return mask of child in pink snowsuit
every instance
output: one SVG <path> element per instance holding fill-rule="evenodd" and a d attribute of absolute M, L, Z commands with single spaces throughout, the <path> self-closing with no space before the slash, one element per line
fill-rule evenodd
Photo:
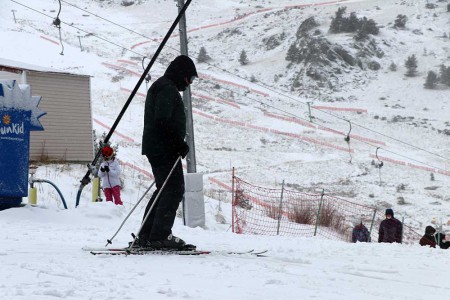
<path fill-rule="evenodd" d="M 115 158 L 114 151 L 110 146 L 105 146 L 102 150 L 103 161 L 100 166 L 100 171 L 99 169 L 98 175 L 102 180 L 102 187 L 107 201 L 113 201 L 113 197 L 115 205 L 123 205 L 123 202 L 121 201 L 120 192 L 121 187 L 120 186 L 120 166 L 118 162 Z"/>

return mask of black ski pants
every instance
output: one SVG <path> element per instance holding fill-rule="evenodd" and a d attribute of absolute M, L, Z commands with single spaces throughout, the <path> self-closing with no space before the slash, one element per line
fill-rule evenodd
<path fill-rule="evenodd" d="M 181 160 L 179 160 L 160 195 L 147 220 L 142 226 L 139 236 L 141 240 L 161 240 L 166 238 L 171 234 L 178 207 L 183 198 L 185 190 L 185 185 Z M 151 165 L 156 184 L 156 189 L 151 198 L 145 210 L 144 219 L 163 185 L 167 177 L 175 163 L 178 157 L 163 155 L 165 156 L 147 156 Z"/>

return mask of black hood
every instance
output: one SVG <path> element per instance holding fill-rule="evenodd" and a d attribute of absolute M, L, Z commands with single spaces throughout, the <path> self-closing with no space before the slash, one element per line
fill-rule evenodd
<path fill-rule="evenodd" d="M 164 76 L 171 80 L 176 86 L 179 91 L 184 91 L 188 85 L 185 80 L 186 77 L 188 80 L 193 76 L 198 77 L 198 76 L 194 62 L 189 57 L 184 55 L 180 55 L 173 60 L 170 64 L 165 73 Z"/>
<path fill-rule="evenodd" d="M 426 226 L 425 233 L 427 235 L 434 235 L 434 234 L 436 231 L 434 227 L 430 226 Z"/>
<path fill-rule="evenodd" d="M 385 215 L 391 215 L 392 217 L 393 219 L 394 217 L 394 213 L 392 209 L 386 209 Z"/>

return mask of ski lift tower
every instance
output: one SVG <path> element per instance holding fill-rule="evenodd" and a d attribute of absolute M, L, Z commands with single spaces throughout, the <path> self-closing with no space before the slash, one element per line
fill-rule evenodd
<path fill-rule="evenodd" d="M 185 174 L 185 194 L 182 202 L 183 208 L 183 220 L 184 224 L 190 227 L 205 226 L 205 213 L 203 191 L 203 179 L 202 174 L 196 173 L 196 164 L 195 149 L 194 134 L 192 110 L 191 88 L 189 85 L 184 92 L 183 90 L 183 100 L 186 110 L 186 133 L 186 141 L 190 150 L 186 157 L 187 163 L 187 174 Z M 188 56 L 188 45 L 186 25 L 186 18 L 184 14 L 180 20 L 179 24 L 180 36 L 180 51 L 182 55 Z M 180 12 L 185 3 L 184 0 L 174 0 L 177 1 L 178 11 Z"/>
<path fill-rule="evenodd" d="M 193 124 L 192 107 L 191 90 L 189 85 L 184 92 L 183 90 L 183 101 L 186 109 L 187 125 L 186 131 L 187 129 L 186 141 L 188 145 L 190 150 L 186 157 L 187 163 L 187 173 L 196 173 L 196 163 L 195 150 L 194 133 Z M 180 51 L 182 55 L 188 56 L 188 46 L 186 24 L 186 18 L 184 14 L 180 20 L 179 24 L 180 38 Z M 180 12 L 184 4 L 184 0 L 175 0 L 179 3 L 177 5 Z"/>

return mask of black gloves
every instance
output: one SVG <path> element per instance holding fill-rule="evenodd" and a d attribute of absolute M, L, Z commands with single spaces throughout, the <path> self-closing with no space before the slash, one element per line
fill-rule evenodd
<path fill-rule="evenodd" d="M 188 144 L 184 141 L 183 141 L 177 145 L 176 150 L 177 154 L 178 154 L 183 158 L 185 158 L 189 151 L 190 150 Z"/>
<path fill-rule="evenodd" d="M 108 166 L 103 166 L 105 167 L 101 167 L 100 170 L 103 172 L 109 172 L 110 170 Z"/>

